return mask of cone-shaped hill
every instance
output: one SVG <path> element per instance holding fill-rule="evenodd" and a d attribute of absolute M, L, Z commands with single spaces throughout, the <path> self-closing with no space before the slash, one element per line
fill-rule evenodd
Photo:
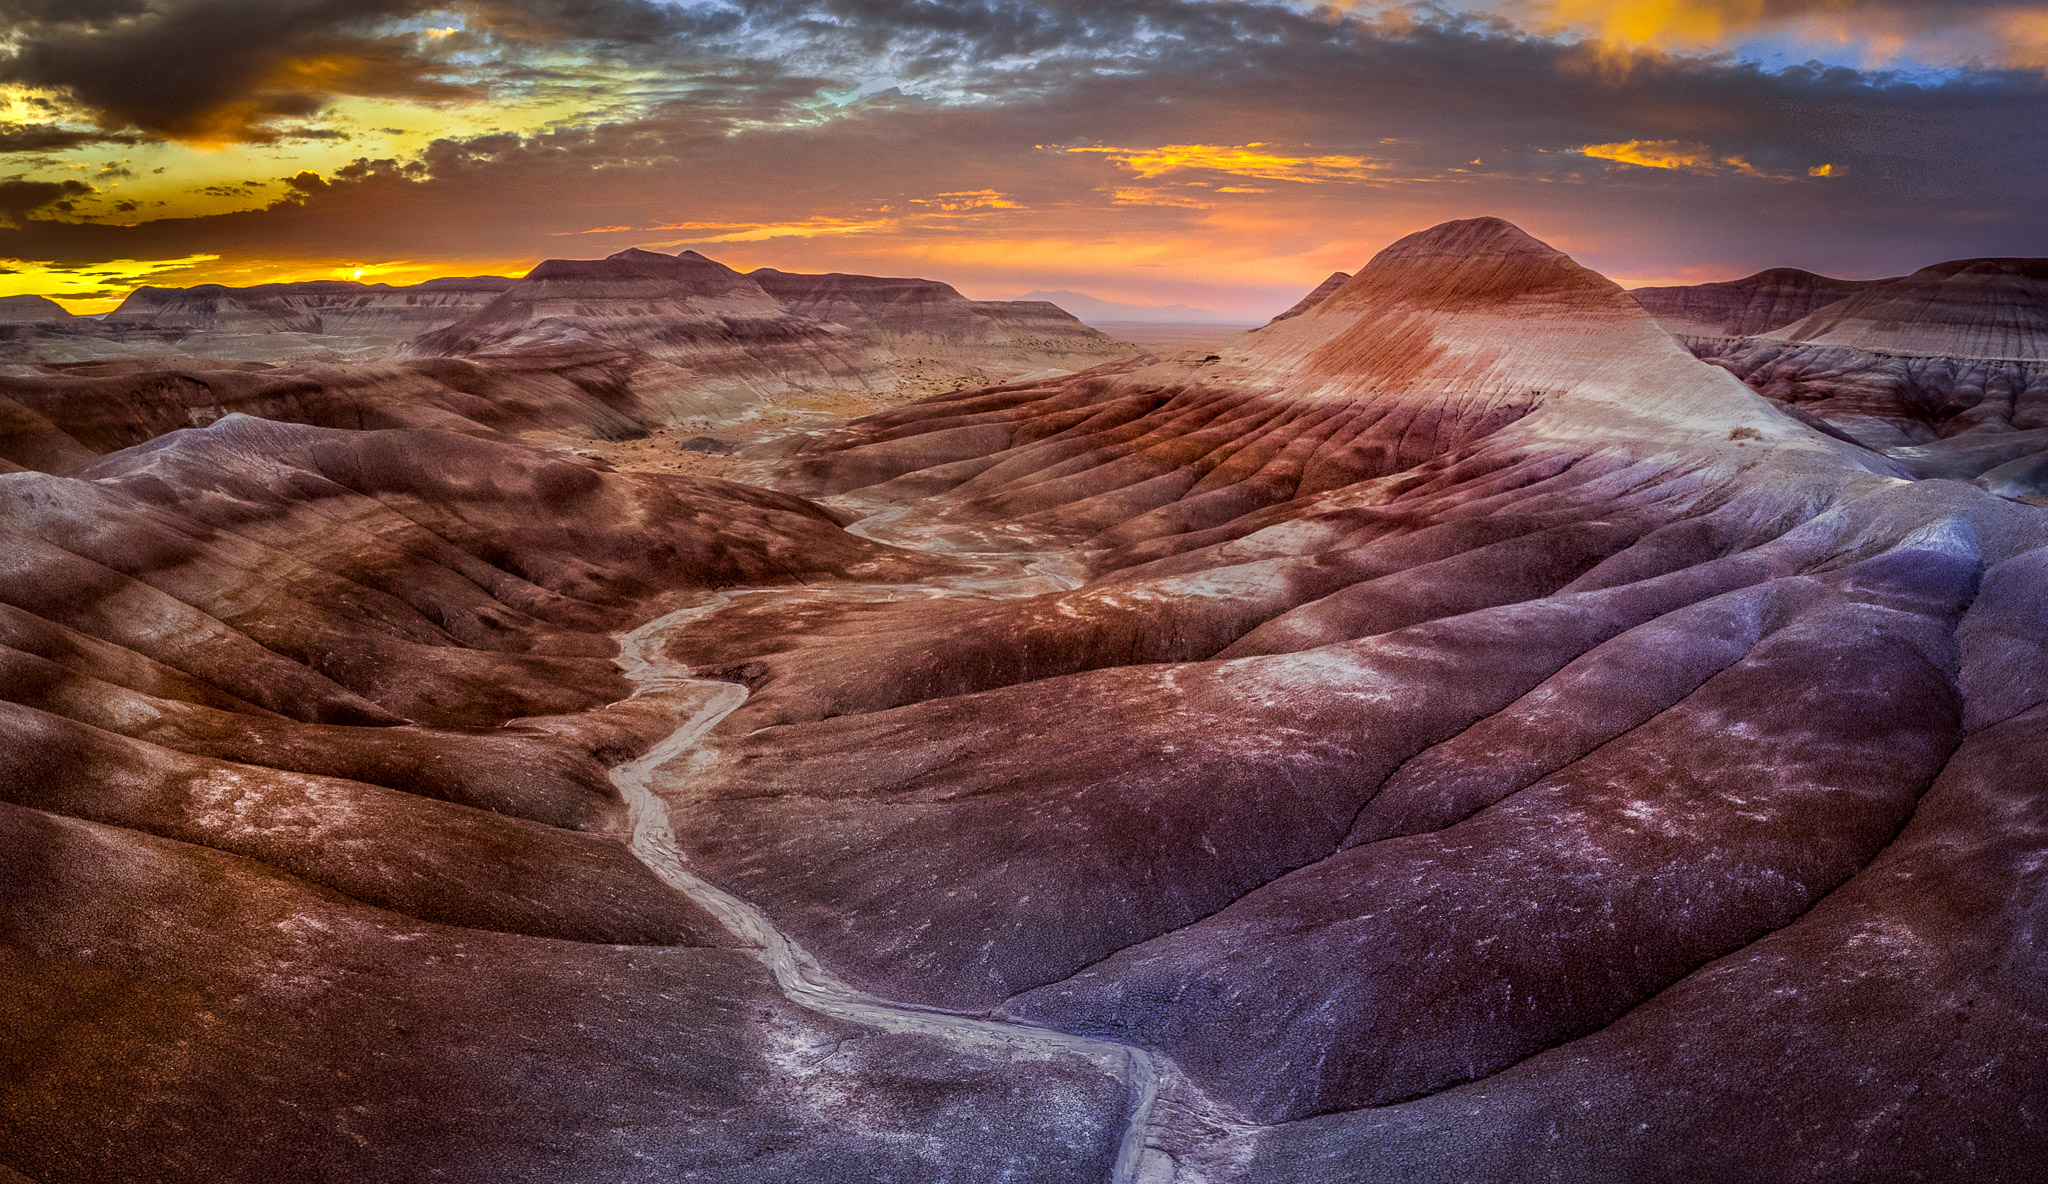
<path fill-rule="evenodd" d="M 1305 313 L 1245 334 L 1220 350 L 1216 380 L 1284 387 L 1294 394 L 1347 399 L 1439 400 L 1455 393 L 1463 416 L 1543 412 L 1539 420 L 1561 431 L 1601 433 L 1621 426 L 1637 440 L 1660 436 L 1696 441 L 1735 432 L 1794 445 L 1814 445 L 1815 436 L 1712 367 L 1701 365 L 1617 285 L 1501 219 L 1483 218 L 1450 223 L 1401 239 Z"/>

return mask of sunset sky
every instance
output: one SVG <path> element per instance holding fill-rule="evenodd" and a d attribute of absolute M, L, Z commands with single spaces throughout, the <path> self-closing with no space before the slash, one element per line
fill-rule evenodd
<path fill-rule="evenodd" d="M 1730 278 L 1779 264 L 1862 278 L 1970 255 L 2048 255 L 2048 4 L 1997 0 L 1474 0 L 1433 4 L 856 0 L 829 3 L 603 0 L 0 0 L 0 293 L 43 292 L 84 313 L 111 308 L 133 285 L 520 273 L 542 258 L 690 246 L 735 266 L 931 275 L 987 299 L 1058 287 L 1131 303 L 1181 303 L 1259 319 L 1401 234 L 1455 216 L 1502 214 L 1626 284 Z"/>

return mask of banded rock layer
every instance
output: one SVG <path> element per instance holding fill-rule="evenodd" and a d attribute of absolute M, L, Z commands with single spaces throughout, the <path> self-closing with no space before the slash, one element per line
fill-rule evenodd
<path fill-rule="evenodd" d="M 60 315 L 1 319 L 21 321 L 0 338 L 0 354 L 19 371 L 36 374 L 36 367 L 127 361 L 168 360 L 277 363 L 314 357 L 331 363 L 383 357 L 420 333 L 446 325 L 485 303 L 514 281 L 497 277 L 442 278 L 409 287 L 322 280 L 236 288 L 210 284 L 181 289 L 146 286 L 135 289 L 118 309 L 101 318 L 74 318 L 57 308 Z"/>
<path fill-rule="evenodd" d="M 515 282 L 501 277 L 439 278 L 408 287 L 334 280 L 281 283 L 239 288 L 205 285 L 179 289 L 144 286 L 135 290 L 103 323 L 109 326 L 167 329 L 192 334 L 308 334 L 361 339 L 365 344 L 393 345 L 452 322 L 488 302 Z"/>

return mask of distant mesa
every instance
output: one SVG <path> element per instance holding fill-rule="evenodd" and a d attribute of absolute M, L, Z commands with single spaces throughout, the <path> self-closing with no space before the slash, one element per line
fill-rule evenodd
<path fill-rule="evenodd" d="M 209 333 L 291 333 L 401 339 L 450 320 L 510 287 L 515 281 L 498 276 L 435 279 L 413 287 L 334 280 L 279 283 L 236 288 L 210 284 L 184 288 L 140 287 L 103 321 L 113 326 L 143 326 Z"/>
<path fill-rule="evenodd" d="M 387 354 L 420 333 L 452 322 L 515 282 L 504 277 L 451 277 L 405 287 L 332 280 L 231 287 L 211 284 L 182 288 L 144 286 L 134 290 L 116 310 L 99 319 L 46 314 L 30 320 L 0 307 L 0 321 L 18 324 L 0 343 L 0 358 L 21 364 L 72 364 L 142 359 L 278 363 L 310 358 L 326 361 L 359 361 Z M 24 304 L 19 307 L 47 314 L 43 305 Z"/>
<path fill-rule="evenodd" d="M 970 300 L 935 280 L 761 270 L 747 276 L 691 250 L 671 255 L 632 248 L 602 259 L 544 261 L 522 278 L 452 277 L 405 287 L 323 280 L 242 287 L 139 288 L 106 318 L 35 321 L 0 335 L 0 361 L 29 366 L 147 366 L 263 364 L 425 364 L 430 360 L 467 359 L 504 373 L 556 374 L 542 419 L 586 423 L 589 400 L 622 402 L 617 414 L 652 424 L 717 419 L 786 392 L 903 392 L 906 397 L 983 385 L 1027 374 L 1070 372 L 1138 355 L 1141 348 L 1105 335 L 1048 303 Z M 48 311 L 27 298 L 15 303 L 25 312 Z"/>
<path fill-rule="evenodd" d="M 419 337 L 406 348 L 408 355 L 595 362 L 606 356 L 631 359 L 631 387 L 656 418 L 668 421 L 721 414 L 796 389 L 896 390 L 906 383 L 938 383 L 941 390 L 1050 369 L 1072 371 L 1127 357 L 1138 352 L 1046 303 L 970 301 L 949 285 L 925 279 L 791 273 L 766 268 L 745 275 L 690 250 L 674 256 L 632 248 L 599 260 L 548 260 L 459 322 Z"/>
<path fill-rule="evenodd" d="M 74 319 L 70 312 L 54 301 L 38 295 L 14 295 L 0 298 L 0 324 L 67 322 Z"/>
<path fill-rule="evenodd" d="M 1837 279 L 1794 268 L 1773 268 L 1738 280 L 1686 286 L 1645 287 L 1631 290 L 1630 294 L 1669 331 L 1678 337 L 1722 338 L 1760 335 L 1783 328 L 1839 300 L 1886 281 L 1861 281 Z"/>

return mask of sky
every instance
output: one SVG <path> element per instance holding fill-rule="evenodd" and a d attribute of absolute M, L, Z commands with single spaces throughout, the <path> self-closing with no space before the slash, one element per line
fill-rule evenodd
<path fill-rule="evenodd" d="M 1273 0 L 0 0 L 0 293 L 51 294 L 79 313 L 108 310 L 135 286 L 347 278 L 404 284 L 442 275 L 520 274 L 542 258 L 692 248 L 737 267 L 931 276 L 984 299 L 1058 288 L 1134 304 L 1181 303 L 1255 321 L 1283 308 L 1333 270 L 1353 270 L 1392 239 L 1450 218 L 1499 214 L 1628 286 L 1734 278 L 1773 265 L 1873 278 L 1960 256 L 2048 254 L 2048 0 L 1458 0 L 1324 4 Z"/>

